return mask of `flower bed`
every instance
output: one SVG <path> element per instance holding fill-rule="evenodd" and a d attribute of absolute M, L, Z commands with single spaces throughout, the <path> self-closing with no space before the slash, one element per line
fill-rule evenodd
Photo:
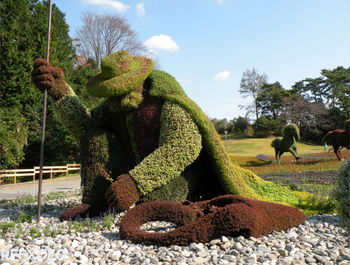
<path fill-rule="evenodd" d="M 336 178 L 337 174 L 336 170 L 333 171 L 315 171 L 293 172 L 275 172 L 271 173 L 259 174 L 259 178 L 260 177 L 265 180 L 270 181 L 281 184 L 285 184 L 293 182 L 305 183 L 312 184 L 335 185 L 337 182 Z"/>
<path fill-rule="evenodd" d="M 269 156 L 261 154 L 256 157 L 250 156 L 252 157 L 234 156 L 230 156 L 233 163 L 237 164 L 246 169 L 250 170 L 258 175 L 276 172 L 294 172 L 317 171 L 337 171 L 341 163 L 337 159 L 333 152 L 321 152 L 319 153 L 303 154 L 298 162 L 290 155 L 284 155 L 282 156 L 280 165 L 274 163 L 275 159 L 273 156 Z M 346 160 L 350 157 L 350 150 L 342 150 L 342 154 Z"/>

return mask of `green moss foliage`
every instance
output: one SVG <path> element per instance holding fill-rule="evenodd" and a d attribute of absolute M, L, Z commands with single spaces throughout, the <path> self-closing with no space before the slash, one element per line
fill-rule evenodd
<path fill-rule="evenodd" d="M 267 183 L 251 172 L 243 169 L 236 165 L 232 164 L 213 125 L 209 119 L 193 101 L 187 97 L 175 78 L 165 72 L 153 70 L 149 76 L 145 81 L 144 87 L 152 97 L 159 97 L 177 104 L 187 111 L 192 119 L 197 125 L 202 137 L 202 144 L 211 162 L 216 176 L 219 180 L 226 193 L 243 196 L 249 198 L 269 201 L 273 198 L 272 191 L 279 191 L 284 194 L 288 194 L 288 197 L 297 197 L 285 189 L 285 188 L 269 184 L 269 193 L 260 192 L 260 194 L 255 191 L 264 191 L 263 188 Z M 254 185 L 254 189 L 250 188 Z"/>
<path fill-rule="evenodd" d="M 152 70 L 153 66 L 153 62 L 151 59 L 135 56 L 137 57 L 133 57 L 132 68 L 128 71 L 120 75 L 113 77 L 109 79 L 105 79 L 102 77 L 102 73 L 97 74 L 89 80 L 87 85 L 89 93 L 93 96 L 100 97 L 106 97 L 119 96 L 124 95 L 132 91 L 136 90 L 137 87 L 144 82 L 147 77 Z M 108 77 L 113 73 L 118 72 L 113 70 L 112 66 L 106 69 Z M 109 56 L 102 60 L 111 59 Z M 108 66 L 112 62 L 108 61 Z M 101 68 L 103 65 L 101 62 Z M 101 70 L 104 72 L 104 69 Z"/>
<path fill-rule="evenodd" d="M 282 135 L 284 136 L 289 135 L 293 135 L 297 141 L 298 140 L 300 139 L 300 133 L 299 129 L 297 125 L 293 123 L 290 123 L 285 126 L 284 127 L 282 130 Z"/>
<path fill-rule="evenodd" d="M 130 56 L 129 52 L 124 50 L 125 51 L 120 51 L 112 54 L 108 56 L 101 61 L 101 69 L 103 69 L 102 73 L 101 74 L 101 78 L 105 79 L 109 79 L 117 76 L 127 72 L 135 67 L 133 58 Z"/>
<path fill-rule="evenodd" d="M 177 176 L 198 157 L 201 149 L 201 136 L 196 125 L 192 120 L 188 113 L 176 104 L 167 101 L 163 106 L 161 114 L 161 126 L 159 142 L 159 147 L 141 161 L 135 168 L 130 171 L 130 174 L 137 184 L 141 196 L 145 195 L 160 187 L 164 186 Z"/>
<path fill-rule="evenodd" d="M 339 212 L 344 225 L 347 229 L 349 233 L 350 231 L 350 177 L 350 158 L 342 164 L 339 170 L 337 177 L 337 185 L 333 192 L 333 195 L 339 203 Z"/>
<path fill-rule="evenodd" d="M 293 207 L 268 202 L 252 200 L 238 196 L 232 195 L 225 195 L 209 200 L 190 204 L 186 206 L 168 202 L 151 202 L 142 204 L 135 207 L 126 213 L 123 217 L 120 224 L 120 234 L 123 239 L 131 240 L 135 243 L 144 243 L 148 245 L 187 245 L 193 242 L 207 242 L 222 235 L 226 235 L 236 237 L 240 235 L 247 237 L 260 237 L 275 231 L 280 231 L 285 230 L 303 223 L 307 218 L 305 214 Z M 172 222 L 179 226 L 174 230 L 164 233 L 151 233 L 141 230 L 140 226 L 145 223 L 158 220 Z"/>
<path fill-rule="evenodd" d="M 145 195 L 140 198 L 140 202 L 162 201 L 166 201 L 178 203 L 183 203 L 187 198 L 189 191 L 188 186 L 188 182 L 184 177 L 182 174 L 177 176 L 168 183 L 162 187 L 157 189 L 152 192 Z"/>
<path fill-rule="evenodd" d="M 276 137 L 271 143 L 271 147 L 275 148 L 275 152 L 276 160 L 278 164 L 280 163 L 280 159 L 284 152 L 290 152 L 297 160 L 300 159 L 300 158 L 297 151 L 297 144 L 296 140 L 300 140 L 300 134 L 299 129 L 296 124 L 292 123 L 288 123 L 282 130 L 283 137 Z"/>
<path fill-rule="evenodd" d="M 80 100 L 75 94 L 71 87 L 67 85 L 68 89 L 66 96 L 62 98 L 54 103 L 54 110 L 56 115 L 60 121 L 73 136 L 79 141 L 87 129 L 87 128 L 91 126 L 91 118 L 90 113 L 88 109 L 84 107 Z"/>
<path fill-rule="evenodd" d="M 107 175 L 114 180 L 119 176 L 129 171 L 132 167 L 130 161 L 128 160 L 122 145 L 112 134 L 101 129 L 96 128 L 89 131 L 83 135 L 81 142 L 81 162 L 82 166 L 81 173 L 84 185 L 83 202 L 87 204 L 104 203 L 106 202 L 105 197 L 105 193 L 110 185 L 111 183 L 105 177 Z"/>

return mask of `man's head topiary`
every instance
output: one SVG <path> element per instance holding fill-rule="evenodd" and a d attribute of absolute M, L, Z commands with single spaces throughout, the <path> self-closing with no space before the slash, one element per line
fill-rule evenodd
<path fill-rule="evenodd" d="M 128 51 L 122 50 L 108 56 L 101 61 L 101 72 L 94 76 L 87 83 L 88 91 L 92 96 L 99 97 L 111 97 L 125 95 L 136 90 L 138 86 L 142 84 L 147 77 L 151 72 L 153 68 L 153 61 L 148 58 L 136 56 L 132 58 Z"/>

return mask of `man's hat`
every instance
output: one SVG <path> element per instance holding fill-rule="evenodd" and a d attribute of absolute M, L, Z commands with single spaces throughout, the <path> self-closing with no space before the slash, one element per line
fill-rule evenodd
<path fill-rule="evenodd" d="M 99 97 L 108 97 L 124 95 L 136 89 L 147 77 L 153 69 L 153 61 L 148 58 L 136 56 L 132 57 L 126 49 L 109 55 L 101 61 L 101 72 L 91 78 L 90 79 L 87 84 L 88 91 L 92 96 Z"/>

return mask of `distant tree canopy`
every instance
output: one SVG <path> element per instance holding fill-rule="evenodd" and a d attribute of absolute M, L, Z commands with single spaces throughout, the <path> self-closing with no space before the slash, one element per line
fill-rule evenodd
<path fill-rule="evenodd" d="M 232 122 L 233 121 L 227 121 L 227 119 L 226 118 L 219 120 L 215 118 L 210 120 L 213 123 L 216 130 L 219 134 L 223 134 L 226 132 L 231 132 L 232 131 L 234 126 Z"/>
<path fill-rule="evenodd" d="M 261 91 L 258 95 L 256 99 L 257 108 L 263 116 L 269 117 L 275 120 L 280 118 L 281 114 L 285 113 L 286 99 L 292 96 L 289 91 L 285 90 L 279 82 L 276 82 L 272 84 L 264 83 L 261 89 Z"/>
<path fill-rule="evenodd" d="M 346 69 L 340 66 L 332 70 L 328 70 L 324 69 L 320 71 L 322 76 L 314 79 L 308 78 L 298 82 L 296 82 L 291 91 L 300 95 L 307 101 L 310 103 L 320 103 L 324 104 L 327 109 L 338 109 L 340 115 L 339 120 L 343 123 L 349 118 L 350 102 L 350 67 Z"/>
<path fill-rule="evenodd" d="M 217 118 L 211 119 L 211 121 L 219 134 L 224 134 L 225 130 L 228 133 L 240 132 L 244 132 L 247 128 L 249 124 L 249 122 L 247 118 L 239 116 L 238 118 L 235 118 L 229 121 L 228 122 L 226 118 L 220 120 L 216 119 Z"/>
<path fill-rule="evenodd" d="M 247 108 L 247 115 L 255 111 L 256 117 L 253 127 L 255 133 L 270 130 L 278 134 L 279 128 L 289 122 L 295 123 L 299 126 L 302 139 L 318 142 L 328 131 L 343 127 L 345 120 L 350 119 L 350 68 L 345 68 L 340 66 L 332 70 L 321 69 L 321 76 L 317 78 L 307 78 L 298 82 L 289 90 L 285 90 L 279 82 L 270 84 L 265 82 L 260 86 L 258 80 L 264 78 L 251 71 L 245 72 L 241 82 L 241 87 L 240 92 L 244 97 L 249 96 L 253 97 L 253 101 L 249 106 L 255 108 Z M 260 133 L 260 135 L 269 135 L 264 133 Z"/>

